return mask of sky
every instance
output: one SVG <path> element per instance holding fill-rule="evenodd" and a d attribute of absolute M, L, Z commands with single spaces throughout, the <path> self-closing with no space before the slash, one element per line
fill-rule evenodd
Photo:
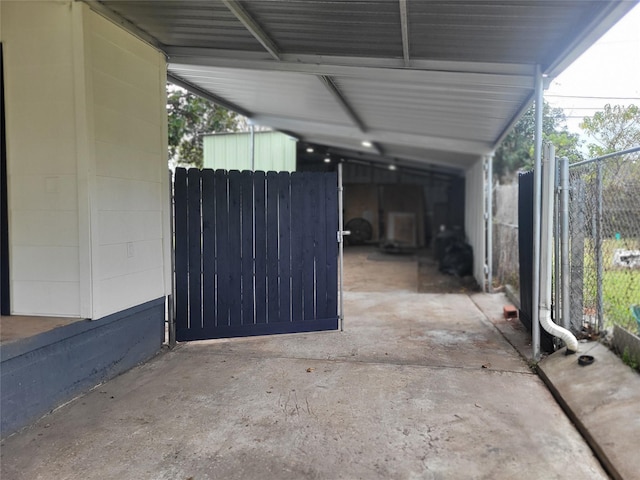
<path fill-rule="evenodd" d="M 605 104 L 640 105 L 640 5 L 637 5 L 590 48 L 561 74 L 552 81 L 550 86 L 545 92 L 545 99 L 554 107 L 562 107 L 567 117 L 567 128 L 574 133 L 583 133 L 578 126 L 584 116 L 592 116 L 597 110 L 602 110 Z"/>

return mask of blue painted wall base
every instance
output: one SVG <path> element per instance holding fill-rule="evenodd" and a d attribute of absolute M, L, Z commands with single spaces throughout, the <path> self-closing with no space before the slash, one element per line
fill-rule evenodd
<path fill-rule="evenodd" d="M 0 436 L 5 436 L 27 425 L 57 406 L 92 387 L 117 375 L 150 358 L 158 352 L 164 340 L 165 300 L 161 298 L 97 320 L 84 320 L 18 341 L 3 345 L 0 349 Z"/>

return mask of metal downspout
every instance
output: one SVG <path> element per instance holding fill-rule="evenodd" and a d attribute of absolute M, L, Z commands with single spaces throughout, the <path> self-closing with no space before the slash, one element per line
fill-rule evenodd
<path fill-rule="evenodd" d="M 553 258 L 553 231 L 554 209 L 554 191 L 556 171 L 555 164 L 555 150 L 553 145 L 549 145 L 543 163 L 543 171 L 544 179 L 542 193 L 541 218 L 541 228 L 540 273 L 540 290 L 539 321 L 541 326 L 550 334 L 561 339 L 565 344 L 569 352 L 578 352 L 578 342 L 575 336 L 568 330 L 554 323 L 551 318 L 552 280 Z"/>

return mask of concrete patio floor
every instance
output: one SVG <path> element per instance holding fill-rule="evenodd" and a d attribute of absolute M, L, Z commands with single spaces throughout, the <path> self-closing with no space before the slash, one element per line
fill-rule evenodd
<path fill-rule="evenodd" d="M 346 331 L 200 342 L 181 345 L 91 391 L 2 442 L 1 479 L 290 479 L 501 479 L 608 478 L 584 440 L 541 381 L 486 317 L 500 311 L 506 300 L 503 295 L 421 294 L 406 290 L 368 292 L 350 291 L 345 295 Z"/>

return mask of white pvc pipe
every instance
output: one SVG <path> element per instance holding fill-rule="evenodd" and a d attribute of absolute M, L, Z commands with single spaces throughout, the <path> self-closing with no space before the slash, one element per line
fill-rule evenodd
<path fill-rule="evenodd" d="M 541 224 L 540 274 L 540 292 L 539 319 L 541 327 L 550 334 L 562 340 L 570 352 L 578 352 L 578 342 L 575 336 L 568 330 L 555 324 L 551 319 L 551 301 L 553 237 L 552 232 L 552 224 L 554 216 L 554 195 L 553 188 L 555 184 L 555 149 L 551 145 L 543 159 L 543 173 Z"/>

